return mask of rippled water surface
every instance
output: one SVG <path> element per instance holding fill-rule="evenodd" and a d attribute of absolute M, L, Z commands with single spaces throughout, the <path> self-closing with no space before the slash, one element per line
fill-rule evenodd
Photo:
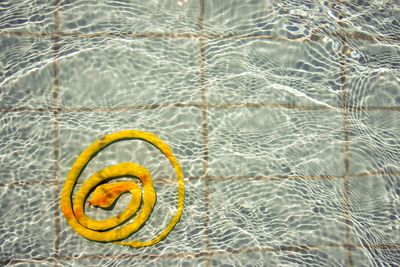
<path fill-rule="evenodd" d="M 333 266 L 400 266 L 400 2 L 396 0 L 365 1 L 279 0 L 159 0 L 69 1 L 14 0 L 0 2 L 0 266 Z M 75 233 L 67 223 L 60 209 L 60 193 L 68 172 L 78 155 L 97 138 L 124 129 L 135 129 L 152 132 L 169 144 L 182 167 L 185 179 L 185 206 L 181 220 L 167 238 L 154 246 L 139 249 L 90 241 Z M 106 148 L 89 163 L 78 182 L 78 189 L 88 177 L 104 167 L 127 161 L 138 162 L 152 172 L 158 202 L 149 220 L 131 239 L 149 240 L 164 229 L 177 210 L 177 185 L 175 172 L 162 153 L 145 141 L 125 140 Z M 124 209 L 131 198 L 123 194 L 112 211 L 85 208 L 90 216 L 101 219 Z"/>

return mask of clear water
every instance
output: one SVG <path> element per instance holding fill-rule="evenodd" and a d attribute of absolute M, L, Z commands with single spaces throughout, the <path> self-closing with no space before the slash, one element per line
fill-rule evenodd
<path fill-rule="evenodd" d="M 277 1 L 244 0 L 96 1 L 40 1 L 15 0 L 0 2 L 0 266 L 351 266 L 400 266 L 400 2 L 396 0 L 368 1 L 313 1 L 309 0 Z M 89 241 L 75 233 L 67 224 L 59 209 L 59 195 L 67 173 L 79 153 L 98 137 L 123 129 L 136 129 L 153 132 L 170 145 L 184 170 L 186 194 L 185 208 L 180 222 L 166 239 L 153 247 L 138 249 Z M 147 240 L 161 231 L 176 210 L 176 184 L 173 169 L 154 147 L 139 141 L 125 141 L 113 145 L 94 158 L 80 178 L 78 185 L 99 169 L 124 161 L 134 161 L 146 166 L 153 175 L 158 198 L 156 208 L 146 225 L 131 238 Z M 128 204 L 129 196 L 123 196 L 111 213 L 87 208 L 88 215 L 100 218 L 116 213 Z"/>

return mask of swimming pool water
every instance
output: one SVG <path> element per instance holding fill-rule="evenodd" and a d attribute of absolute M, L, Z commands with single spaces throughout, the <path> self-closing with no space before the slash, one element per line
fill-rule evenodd
<path fill-rule="evenodd" d="M 0 5 L 0 266 L 348 266 L 399 266 L 400 262 L 400 4 L 397 0 L 374 1 L 267 0 L 190 0 L 106 1 L 80 0 L 32 1 L 3 1 Z M 168 143 L 182 167 L 185 179 L 185 205 L 181 220 L 167 238 L 154 246 L 139 249 L 90 241 L 75 233 L 67 223 L 60 210 L 60 192 L 67 174 L 76 158 L 94 140 L 123 129 L 134 129 L 152 132 Z M 149 240 L 162 231 L 176 212 L 177 194 L 176 176 L 168 161 L 156 148 L 141 140 L 130 140 L 113 144 L 94 158 L 82 173 L 77 186 L 101 168 L 127 161 L 136 162 L 149 169 L 153 177 L 157 194 L 156 206 L 149 220 L 131 239 Z M 124 194 L 111 212 L 95 208 L 85 209 L 90 216 L 99 219 L 115 215 L 129 204 L 130 197 Z"/>

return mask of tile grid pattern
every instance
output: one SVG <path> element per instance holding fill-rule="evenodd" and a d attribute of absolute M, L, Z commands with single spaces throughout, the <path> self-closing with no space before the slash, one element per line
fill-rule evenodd
<path fill-rule="evenodd" d="M 205 253 L 191 254 L 141 255 L 120 255 L 112 258 L 122 259 L 127 258 L 177 258 L 189 256 L 202 257 L 207 256 L 207 266 L 211 265 L 210 258 L 214 255 L 229 253 L 271 252 L 282 251 L 295 251 L 314 250 L 327 247 L 343 247 L 348 249 L 349 265 L 352 266 L 351 248 L 359 248 L 400 249 L 400 244 L 351 244 L 350 239 L 349 221 L 348 217 L 350 213 L 349 208 L 349 161 L 348 156 L 349 110 L 355 110 L 400 111 L 400 107 L 350 107 L 347 102 L 347 92 L 345 86 L 345 63 L 343 49 L 347 37 L 356 39 L 369 40 L 380 40 L 379 36 L 370 37 L 351 33 L 339 33 L 344 42 L 339 63 L 342 88 L 342 100 L 344 104 L 339 108 L 343 111 L 345 144 L 344 150 L 345 156 L 345 175 L 341 177 L 316 176 L 311 178 L 321 179 L 330 178 L 344 178 L 345 195 L 344 200 L 345 211 L 347 219 L 346 238 L 346 244 L 340 245 L 325 245 L 312 247 L 308 246 L 299 246 L 275 249 L 265 248 L 250 248 L 235 250 L 213 252 L 209 251 L 208 236 L 209 182 L 219 177 L 208 177 L 208 125 L 207 110 L 211 105 L 207 104 L 205 88 L 205 43 L 206 39 L 221 38 L 264 38 L 261 36 L 204 36 L 204 0 L 199 0 L 201 8 L 199 17 L 200 35 L 191 33 L 185 34 L 162 34 L 156 33 L 134 34 L 125 36 L 135 38 L 172 38 L 176 39 L 183 38 L 197 38 L 200 43 L 200 80 L 201 102 L 200 108 L 203 115 L 203 135 L 204 147 L 203 160 L 204 174 L 201 178 L 205 178 L 206 194 L 205 201 L 206 207 L 205 230 L 205 245 L 206 249 Z M 55 14 L 55 33 L 44 33 L 4 32 L 0 35 L 6 35 L 46 37 L 51 37 L 53 41 L 54 60 L 53 65 L 53 101 L 51 110 L 54 117 L 54 134 L 55 180 L 44 183 L 54 185 L 56 189 L 54 214 L 56 227 L 55 257 L 56 263 L 61 259 L 69 259 L 60 255 L 59 251 L 60 231 L 60 217 L 58 205 L 59 182 L 57 176 L 59 165 L 59 112 L 91 111 L 108 112 L 135 109 L 180 108 L 188 106 L 200 107 L 194 104 L 185 105 L 181 104 L 171 105 L 156 105 L 122 108 L 114 110 L 106 109 L 93 110 L 89 109 L 59 109 L 59 69 L 58 65 L 59 43 L 60 37 L 69 36 L 80 38 L 91 38 L 106 35 L 120 37 L 119 33 L 79 34 L 65 34 L 60 31 L 60 2 L 57 0 Z M 252 107 L 267 108 L 302 109 L 309 110 L 323 109 L 323 107 L 305 107 L 278 105 L 246 104 L 244 105 L 219 105 L 214 108 L 227 109 L 252 105 Z M 46 112 L 48 109 L 27 109 L 23 108 L 15 109 L 0 109 L 0 112 Z M 26 262 L 54 262 L 53 259 L 33 258 L 31 259 L 17 259 L 12 261 L 13 263 Z M 368 176 L 389 174 L 383 171 L 353 174 L 350 176 Z M 32 182 L 26 183 L 13 183 L 18 186 L 27 186 L 44 182 Z M 87 255 L 83 258 L 90 258 L 103 257 L 102 255 Z M 307 179 L 311 177 L 297 177 L 301 179 Z M 273 177 L 261 177 L 261 179 L 268 179 Z M 400 175 L 400 173 L 391 173 L 391 175 Z M 263 36 L 266 38 L 274 38 L 269 36 Z M 249 177 L 235 177 L 245 179 Z M 226 179 L 235 179 L 231 176 Z M 0 184 L 1 187 L 9 184 Z M 292 177 L 278 177 L 282 178 L 294 178 Z"/>

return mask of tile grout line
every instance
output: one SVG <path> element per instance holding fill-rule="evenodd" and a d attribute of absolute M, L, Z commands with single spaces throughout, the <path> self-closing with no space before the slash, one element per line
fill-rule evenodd
<path fill-rule="evenodd" d="M 384 170 L 380 170 L 376 171 L 371 171 L 369 172 L 355 173 L 348 176 L 358 177 L 362 177 L 379 176 L 396 176 L 400 176 L 400 171 L 390 172 L 388 172 Z"/>
<path fill-rule="evenodd" d="M 135 38 L 140 39 L 144 38 L 149 39 L 196 39 L 200 36 L 196 33 L 188 32 L 184 33 L 174 32 L 168 32 L 162 33 L 156 32 L 134 33 L 106 32 L 89 33 L 71 32 L 27 32 L 1 31 L 0 36 L 33 37 L 37 38 L 41 37 L 45 38 L 52 37 L 78 38 L 82 39 L 89 38 L 96 38 L 100 37 L 109 38 Z M 254 39 L 278 41 L 303 42 L 319 38 L 320 36 L 316 34 L 295 39 L 284 38 L 276 35 L 256 35 L 236 33 L 230 34 L 220 34 L 204 35 L 203 38 L 211 40 L 236 39 Z M 353 40 L 378 41 L 394 44 L 400 41 L 400 39 L 381 35 L 369 35 L 363 32 L 357 32 L 342 32 L 346 37 Z M 327 33 L 329 37 L 335 37 L 334 31 L 330 33 Z"/>
<path fill-rule="evenodd" d="M 339 72 L 341 85 L 341 89 L 340 91 L 341 95 L 343 118 L 344 144 L 344 167 L 345 167 L 343 191 L 344 196 L 343 199 L 344 210 L 345 224 L 345 240 L 347 247 L 347 252 L 348 266 L 353 267 L 353 262 L 351 240 L 351 217 L 350 210 L 349 187 L 349 176 L 350 170 L 349 166 L 350 162 L 349 153 L 349 132 L 350 124 L 349 119 L 348 96 L 348 92 L 346 82 L 346 62 L 345 53 L 347 42 L 346 34 L 342 34 L 343 23 L 340 20 L 338 23 L 340 28 L 338 33 L 341 41 L 342 46 L 339 53 Z M 341 0 L 339 0 L 340 8 L 339 19 L 342 20 L 343 16 L 342 12 L 343 4 Z"/>
<path fill-rule="evenodd" d="M 200 52 L 200 92 L 201 100 L 202 122 L 203 149 L 203 159 L 204 181 L 204 196 L 205 206 L 204 237 L 206 258 L 205 261 L 206 267 L 211 267 L 211 261 L 209 239 L 209 210 L 210 206 L 209 193 L 208 161 L 208 116 L 207 103 L 205 83 L 206 71 L 205 46 L 204 24 L 205 2 L 204 0 L 199 0 L 200 7 L 199 22 L 199 26 L 200 34 L 199 38 Z"/>
<path fill-rule="evenodd" d="M 58 177 L 60 162 L 60 140 L 59 117 L 59 60 L 60 40 L 59 36 L 54 36 L 53 41 L 53 50 L 54 54 L 53 69 L 53 97 L 52 110 L 54 118 L 54 154 L 55 160 L 54 177 L 55 181 L 54 186 L 54 190 L 55 194 L 54 199 L 55 204 L 54 211 L 55 234 L 56 236 L 54 245 L 54 249 L 55 257 L 56 261 L 55 266 L 59 266 L 60 262 L 60 249 L 61 231 L 61 227 L 59 207 L 59 181 Z M 55 29 L 57 33 L 60 31 L 60 0 L 55 0 L 55 9 L 54 13 L 55 23 Z"/>
<path fill-rule="evenodd" d="M 345 170 L 344 177 L 344 186 L 343 184 L 344 192 L 344 198 L 343 202 L 344 206 L 345 226 L 345 235 L 346 243 L 350 245 L 350 225 L 351 221 L 350 216 L 349 190 L 349 145 L 349 125 L 348 112 L 346 107 L 347 103 L 347 93 L 345 83 L 346 81 L 344 71 L 345 73 L 345 63 L 343 59 L 343 54 L 342 51 L 339 59 L 340 71 L 340 75 L 342 90 L 342 98 L 344 110 L 343 113 L 344 142 L 344 164 Z M 351 246 L 348 246 L 347 250 L 348 256 L 348 260 L 349 266 L 353 266 Z"/>
<path fill-rule="evenodd" d="M 328 244 L 324 245 L 311 246 L 307 245 L 297 245 L 277 247 L 251 247 L 239 249 L 230 249 L 205 252 L 191 253 L 179 253 L 157 254 L 125 254 L 115 255 L 93 254 L 88 254 L 76 257 L 72 256 L 62 256 L 59 258 L 64 260 L 81 259 L 103 258 L 107 259 L 121 259 L 154 258 L 172 258 L 177 259 L 187 257 L 191 257 L 196 258 L 209 255 L 209 256 L 218 255 L 226 256 L 232 254 L 262 253 L 271 252 L 275 252 L 279 253 L 286 252 L 292 252 L 311 251 L 320 250 L 328 248 L 344 248 L 348 247 L 348 244 Z M 358 249 L 368 248 L 386 250 L 400 250 L 400 243 L 380 244 L 365 244 L 359 243 L 357 244 L 350 244 L 353 248 Z M 33 262 L 53 262 L 53 259 L 49 258 L 28 258 L 26 259 L 20 258 L 3 261 L 0 261 L 0 264 L 5 265 L 10 263 Z"/>
<path fill-rule="evenodd" d="M 222 109 L 226 110 L 242 108 L 264 109 L 289 110 L 309 111 L 328 110 L 332 110 L 343 111 L 343 107 L 317 106 L 303 106 L 288 104 L 278 104 L 256 103 L 234 103 L 230 104 L 206 104 L 206 109 Z M 137 110 L 149 110 L 173 108 L 179 109 L 180 108 L 196 108 L 203 109 L 204 105 L 193 103 L 184 104 L 180 103 L 175 103 L 173 104 L 155 104 L 131 106 L 116 108 L 58 108 L 58 113 L 87 112 L 129 112 Z M 348 105 L 347 108 L 347 112 L 349 113 L 357 111 L 398 112 L 400 111 L 400 107 L 365 107 L 363 106 L 355 107 Z M 52 109 L 40 108 L 36 109 L 27 107 L 23 107 L 19 108 L 0 108 L 0 112 L 8 113 L 15 112 L 52 112 Z"/>

